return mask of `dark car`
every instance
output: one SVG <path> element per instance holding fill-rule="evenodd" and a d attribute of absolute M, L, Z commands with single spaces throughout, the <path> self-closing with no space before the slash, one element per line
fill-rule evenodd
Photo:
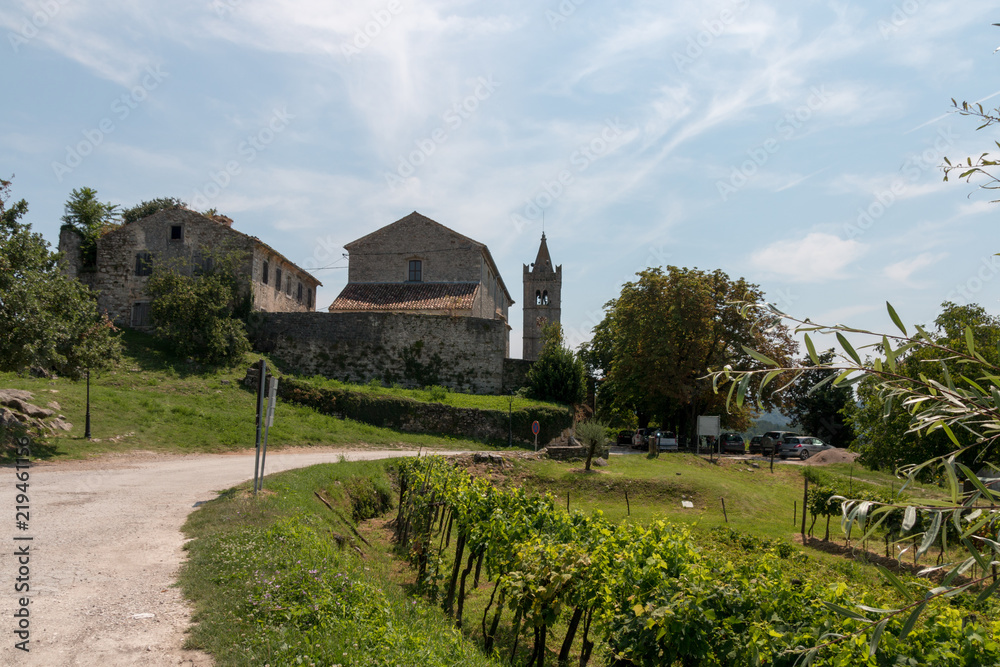
<path fill-rule="evenodd" d="M 631 445 L 632 441 L 633 431 L 629 430 L 620 430 L 617 435 L 616 444 L 621 445 Z"/>
<path fill-rule="evenodd" d="M 834 448 L 832 446 L 825 443 L 820 439 L 809 436 L 791 436 L 785 438 L 780 448 L 779 455 L 781 459 L 785 459 L 793 457 L 804 460 L 814 454 Z"/>
<path fill-rule="evenodd" d="M 757 435 L 751 437 L 749 444 L 749 453 L 753 454 L 762 452 L 762 443 L 763 435 Z"/>
<path fill-rule="evenodd" d="M 761 445 L 761 453 L 766 456 L 770 456 L 772 452 L 776 455 L 780 453 L 781 446 L 785 438 L 790 437 L 799 436 L 800 434 L 789 431 L 769 431 L 763 435 Z"/>
<path fill-rule="evenodd" d="M 722 432 L 718 439 L 720 453 L 727 453 L 746 454 L 746 449 L 745 442 L 741 434 L 733 432 Z"/>

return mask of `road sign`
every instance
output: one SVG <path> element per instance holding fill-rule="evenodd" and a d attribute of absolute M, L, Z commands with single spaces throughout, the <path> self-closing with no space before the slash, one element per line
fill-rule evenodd
<path fill-rule="evenodd" d="M 532 433 L 537 436 L 539 434 L 540 430 L 540 425 L 538 421 L 537 420 L 532 422 Z"/>

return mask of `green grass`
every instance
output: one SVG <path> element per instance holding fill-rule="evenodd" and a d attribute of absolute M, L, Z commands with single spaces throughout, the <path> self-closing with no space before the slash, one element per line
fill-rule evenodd
<path fill-rule="evenodd" d="M 457 393 L 442 387 L 430 387 L 422 389 L 406 389 L 398 386 L 386 387 L 375 381 L 365 384 L 352 384 L 317 376 L 308 378 L 309 383 L 321 388 L 326 387 L 365 392 L 374 395 L 407 398 L 423 402 L 438 402 L 457 407 L 504 411 L 541 407 L 566 409 L 566 405 L 536 400 L 517 395 L 507 396 L 497 396 Z"/>
<path fill-rule="evenodd" d="M 384 511 L 393 500 L 384 462 L 325 464 L 268 477 L 268 494 L 255 500 L 247 495 L 247 485 L 232 489 L 191 515 L 183 530 L 195 540 L 187 544 L 189 558 L 179 578 L 183 591 L 195 604 L 195 623 L 187 646 L 210 651 L 219 667 L 273 665 L 495 665 L 453 628 L 438 608 L 408 596 L 394 580 L 399 563 L 381 545 L 369 546 L 355 536 L 352 516 L 366 518 Z M 331 511 L 313 493 L 318 490 L 332 504 Z"/>
<path fill-rule="evenodd" d="M 24 389 L 35 393 L 33 403 L 45 407 L 51 400 L 58 403 L 60 412 L 75 426 L 69 433 L 59 433 L 32 447 L 34 453 L 41 458 L 78 458 L 96 454 L 138 450 L 181 453 L 212 453 L 254 448 L 256 396 L 239 385 L 254 357 L 248 356 L 245 363 L 231 369 L 205 368 L 175 357 L 156 345 L 149 335 L 128 331 L 124 332 L 125 358 L 113 369 L 92 375 L 90 394 L 93 441 L 84 440 L 87 383 L 63 378 L 52 380 L 0 373 L 0 388 Z M 371 446 L 394 448 L 483 449 L 485 445 L 472 440 L 417 434 L 411 434 L 320 414 L 311 408 L 278 401 L 268 443 L 270 449 L 294 446 Z"/>

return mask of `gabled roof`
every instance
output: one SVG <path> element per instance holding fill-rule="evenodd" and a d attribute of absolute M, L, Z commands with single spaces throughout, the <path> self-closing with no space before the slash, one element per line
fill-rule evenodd
<path fill-rule="evenodd" d="M 349 283 L 329 308 L 330 312 L 341 311 L 430 310 L 471 310 L 480 283 Z"/>
<path fill-rule="evenodd" d="M 542 270 L 555 271 L 547 246 L 545 235 L 543 231 L 539 248 L 534 264 L 533 263 L 532 272 Z"/>
<path fill-rule="evenodd" d="M 461 234 L 417 212 L 413 211 L 408 215 L 347 244 L 344 247 L 349 253 L 360 245 L 373 240 L 377 237 L 386 233 L 418 223 L 430 224 L 439 228 L 445 232 L 454 236 L 460 240 L 481 251 L 491 269 L 498 279 L 502 290 L 510 303 L 515 303 L 504 282 L 500 272 L 492 257 L 488 247 L 484 244 Z"/>

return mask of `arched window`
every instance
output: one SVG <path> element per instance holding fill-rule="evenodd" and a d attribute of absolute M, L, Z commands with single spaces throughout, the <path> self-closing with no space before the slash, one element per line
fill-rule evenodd
<path fill-rule="evenodd" d="M 547 290 L 542 292 L 542 305 L 547 305 L 549 304 L 549 300 Z"/>
<path fill-rule="evenodd" d="M 536 305 L 541 305 L 542 303 L 542 296 L 540 291 L 536 291 Z"/>

